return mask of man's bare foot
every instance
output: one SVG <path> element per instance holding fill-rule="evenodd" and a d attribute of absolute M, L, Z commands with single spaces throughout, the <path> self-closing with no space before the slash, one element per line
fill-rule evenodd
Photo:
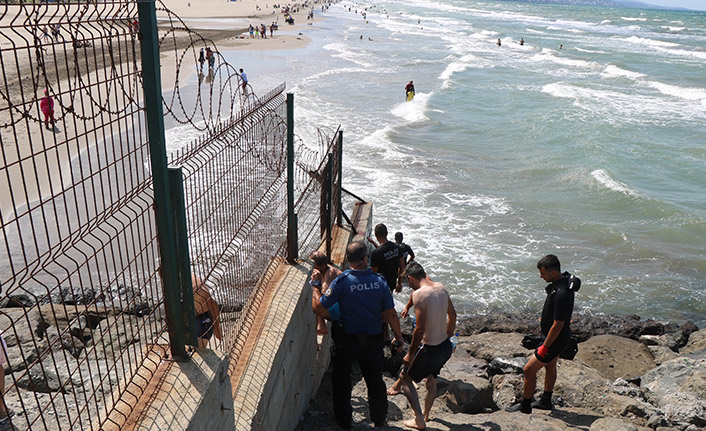
<path fill-rule="evenodd" d="M 401 393 L 401 391 L 400 386 L 401 382 L 399 379 L 387 390 L 387 394 L 390 395 L 396 395 Z"/>
<path fill-rule="evenodd" d="M 431 421 L 430 420 L 430 416 L 428 412 L 427 414 L 425 414 L 424 418 L 425 422 Z"/>
<path fill-rule="evenodd" d="M 415 419 L 411 420 L 403 421 L 403 425 L 410 428 L 415 429 L 422 430 L 426 429 L 426 426 L 424 420 L 419 421 Z"/>

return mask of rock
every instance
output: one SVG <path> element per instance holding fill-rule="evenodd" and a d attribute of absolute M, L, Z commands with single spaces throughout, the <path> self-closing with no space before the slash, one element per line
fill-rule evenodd
<path fill-rule="evenodd" d="M 483 360 L 474 358 L 468 354 L 465 350 L 457 348 L 440 372 L 440 376 L 448 380 L 465 379 L 471 377 L 479 377 L 487 379 L 488 377 L 488 363 Z"/>
<path fill-rule="evenodd" d="M 673 351 L 668 347 L 655 345 L 648 346 L 648 348 L 654 357 L 655 364 L 659 365 L 667 361 L 678 357 L 678 354 Z"/>
<path fill-rule="evenodd" d="M 642 379 L 643 386 L 649 389 L 653 395 L 651 401 L 664 412 L 666 420 L 670 423 L 680 425 L 685 428 L 690 425 L 701 427 L 706 426 L 706 351 L 699 355 L 694 355 L 679 357 L 665 362 L 656 368 L 645 373 Z"/>
<path fill-rule="evenodd" d="M 592 423 L 588 431 L 651 431 L 651 428 L 640 427 L 617 418 L 601 418 Z"/>
<path fill-rule="evenodd" d="M 480 334 L 474 335 L 467 337 L 460 337 L 458 348 L 463 348 L 473 357 L 485 360 L 490 361 L 498 357 L 524 357 L 531 353 L 521 345 L 523 335 L 516 333 L 507 333 L 488 332 Z"/>
<path fill-rule="evenodd" d="M 21 344 L 31 343 L 34 339 L 43 337 L 44 331 L 47 326 L 42 314 L 38 308 L 35 307 L 30 309 L 13 308 L 5 309 L 0 314 L 0 331 L 3 331 L 3 337 L 8 347 L 15 346 Z"/>
<path fill-rule="evenodd" d="M 17 386 L 18 386 L 29 391 L 47 393 L 58 392 L 63 388 L 60 380 L 55 371 L 48 367 L 44 367 L 42 363 L 39 363 L 31 367 L 29 371 L 26 370 L 17 382 Z"/>
<path fill-rule="evenodd" d="M 35 305 L 36 301 L 35 301 L 34 297 L 27 294 L 11 294 L 0 300 L 0 308 L 30 308 Z"/>
<path fill-rule="evenodd" d="M 598 371 L 606 378 L 612 380 L 620 377 L 627 378 L 638 376 L 655 367 L 655 361 L 649 349 L 641 343 L 625 338 L 612 335 L 602 335 L 593 337 L 579 345 L 579 351 L 576 357 Z"/>
<path fill-rule="evenodd" d="M 491 381 L 493 388 L 493 400 L 499 409 L 503 409 L 516 403 L 518 399 L 522 396 L 523 382 L 523 376 L 519 375 L 494 375 Z"/>
<path fill-rule="evenodd" d="M 692 353 L 700 351 L 706 350 L 706 328 L 698 331 L 691 334 L 690 335 L 688 342 L 680 351 L 680 353 Z"/>
<path fill-rule="evenodd" d="M 688 343 L 690 337 L 693 333 L 698 331 L 699 329 L 693 322 L 689 321 L 681 326 L 675 334 L 675 339 L 678 343 L 678 347 L 680 348 L 684 346 Z"/>
<path fill-rule="evenodd" d="M 639 342 L 647 346 L 661 346 L 666 347 L 675 352 L 678 351 L 679 345 L 681 338 L 681 334 L 665 334 L 660 336 L 654 335 L 643 335 L 639 337 Z"/>
<path fill-rule="evenodd" d="M 70 355 L 77 359 L 78 359 L 85 346 L 82 340 L 75 337 L 70 333 L 65 331 L 60 334 L 59 333 L 56 327 L 49 327 L 46 331 L 46 338 L 54 351 L 59 345 L 61 349 L 67 350 Z"/>
<path fill-rule="evenodd" d="M 493 388 L 487 380 L 476 377 L 472 377 L 464 381 L 459 380 L 449 381 L 445 379 L 438 379 L 437 386 L 439 395 L 439 399 L 446 403 L 450 410 L 456 413 L 462 412 L 472 414 L 481 412 L 485 409 L 496 409 L 493 399 Z"/>
<path fill-rule="evenodd" d="M 488 366 L 488 373 L 492 376 L 499 374 L 523 374 L 523 368 L 527 362 L 527 358 L 507 358 L 499 357 L 492 360 Z"/>
<path fill-rule="evenodd" d="M 8 361 L 4 364 L 4 371 L 8 374 L 23 370 L 39 359 L 41 354 L 46 354 L 48 347 L 48 343 L 46 338 L 36 340 L 36 345 L 32 342 L 25 343 L 25 344 L 8 347 L 7 352 L 7 357 Z"/>
<path fill-rule="evenodd" d="M 540 332 L 539 323 L 536 317 L 540 314 L 532 313 L 518 313 L 498 312 L 486 315 L 476 315 L 460 320 L 457 327 L 461 335 L 473 335 L 487 332 L 516 333 L 524 334 Z"/>
<path fill-rule="evenodd" d="M 92 287 L 70 286 L 65 286 L 58 289 L 52 297 L 52 302 L 56 304 L 75 305 L 88 305 L 95 302 L 104 302 L 105 296 L 101 289 L 96 289 Z"/>

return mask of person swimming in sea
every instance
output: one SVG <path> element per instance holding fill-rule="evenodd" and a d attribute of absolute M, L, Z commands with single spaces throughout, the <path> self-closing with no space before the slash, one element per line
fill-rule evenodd
<path fill-rule="evenodd" d="M 524 44 L 524 40 L 522 37 L 519 43 L 522 47 Z"/>
<path fill-rule="evenodd" d="M 500 47 L 502 45 L 501 40 L 502 39 L 498 39 L 496 43 L 496 45 Z"/>

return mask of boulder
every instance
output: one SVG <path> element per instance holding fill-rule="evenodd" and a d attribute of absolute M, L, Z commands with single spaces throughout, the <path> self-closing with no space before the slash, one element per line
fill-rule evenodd
<path fill-rule="evenodd" d="M 687 343 L 681 350 L 680 348 L 680 353 L 692 353 L 706 350 L 706 329 L 702 329 L 691 334 Z"/>
<path fill-rule="evenodd" d="M 465 337 L 460 337 L 458 348 L 462 348 L 475 358 L 491 361 L 498 357 L 504 357 L 508 358 L 519 357 L 524 357 L 532 353 L 521 345 L 523 335 L 516 333 L 507 333 L 488 332 Z"/>
<path fill-rule="evenodd" d="M 468 354 L 464 349 L 456 349 L 441 371 L 440 376 L 448 380 L 465 379 L 471 377 L 475 377 L 488 378 L 488 363 L 483 360 L 474 358 Z"/>
<path fill-rule="evenodd" d="M 503 409 L 516 403 L 518 399 L 522 396 L 523 382 L 523 375 L 494 375 L 491 381 L 493 386 L 493 400 L 499 409 Z"/>
<path fill-rule="evenodd" d="M 663 411 L 668 422 L 685 428 L 691 425 L 702 427 L 706 427 L 706 350 L 699 355 L 692 355 L 679 357 L 665 362 L 656 368 L 645 373 L 642 378 L 642 384 L 652 392 L 651 402 Z"/>
<path fill-rule="evenodd" d="M 588 431 L 650 431 L 653 429 L 634 425 L 624 421 L 620 419 L 616 418 L 601 418 L 592 423 Z"/>
<path fill-rule="evenodd" d="M 41 355 L 46 353 L 48 349 L 48 343 L 45 337 L 44 339 L 38 339 L 36 343 L 30 342 L 21 345 L 17 345 L 7 348 L 7 357 L 8 361 L 4 364 L 4 370 L 6 374 L 8 374 L 23 370 L 35 362 L 38 361 Z"/>
<path fill-rule="evenodd" d="M 30 343 L 36 338 L 42 338 L 47 325 L 44 317 L 40 309 L 35 307 L 30 309 L 14 308 L 6 308 L 0 310 L 0 330 L 3 334 L 3 337 L 8 347 L 17 346 L 15 345 Z"/>
<path fill-rule="evenodd" d="M 495 312 L 495 313 L 484 315 L 474 315 L 460 320 L 457 327 L 461 335 L 471 335 L 489 332 L 512 333 L 528 334 L 529 333 L 540 333 L 540 328 L 537 319 L 538 314 L 534 313 L 523 313 Z"/>
<path fill-rule="evenodd" d="M 28 370 L 24 370 L 23 374 L 17 381 L 17 386 L 26 390 L 34 392 L 48 393 L 57 392 L 62 389 L 62 383 L 56 372 L 50 367 L 46 367 L 41 363 L 37 363 Z"/>
<path fill-rule="evenodd" d="M 488 409 L 496 409 L 493 399 L 493 388 L 489 381 L 485 379 L 476 377 L 472 377 L 463 381 L 459 380 L 449 381 L 445 379 L 438 379 L 437 386 L 439 399 L 446 403 L 447 407 L 456 414 L 460 412 L 472 414 L 482 412 Z"/>
<path fill-rule="evenodd" d="M 46 338 L 53 351 L 59 348 L 69 351 L 67 352 L 75 358 L 78 359 L 85 346 L 82 340 L 75 337 L 67 331 L 63 331 L 60 335 L 57 328 L 52 326 L 46 329 Z"/>
<path fill-rule="evenodd" d="M 648 348 L 642 343 L 629 339 L 612 335 L 603 335 L 593 337 L 579 345 L 579 351 L 576 357 L 601 373 L 601 375 L 610 380 L 618 378 L 632 378 L 640 375 L 656 366 L 654 358 Z"/>
<path fill-rule="evenodd" d="M 639 341 L 643 344 L 647 346 L 662 346 L 668 348 L 673 351 L 676 352 L 680 346 L 681 338 L 681 333 L 676 334 L 666 334 L 658 336 L 656 335 L 644 335 L 640 336 Z"/>
<path fill-rule="evenodd" d="M 668 347 L 655 345 L 649 345 L 648 348 L 654 357 L 655 364 L 659 365 L 667 361 L 678 357 L 678 354 L 673 351 Z"/>
<path fill-rule="evenodd" d="M 22 293 L 17 294 L 11 294 L 4 297 L 0 302 L 0 308 L 30 308 L 36 304 L 35 297 L 28 294 Z"/>

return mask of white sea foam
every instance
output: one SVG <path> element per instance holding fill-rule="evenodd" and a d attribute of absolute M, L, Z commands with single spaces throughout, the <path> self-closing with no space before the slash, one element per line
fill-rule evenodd
<path fill-rule="evenodd" d="M 666 26 L 665 26 L 660 26 L 661 28 L 666 29 L 671 32 L 677 33 L 682 31 L 686 29 L 685 27 Z"/>
<path fill-rule="evenodd" d="M 591 176 L 602 185 L 607 188 L 614 191 L 622 193 L 626 195 L 635 196 L 639 196 L 639 194 L 625 184 L 618 181 L 614 179 L 603 169 L 598 169 L 591 172 Z"/>
<path fill-rule="evenodd" d="M 545 28 L 548 30 L 553 30 L 564 31 L 577 34 L 584 34 L 587 32 L 582 30 L 573 28 L 567 28 L 555 26 L 550 25 Z"/>
<path fill-rule="evenodd" d="M 430 94 L 424 93 L 417 93 L 412 101 L 406 102 L 402 102 L 395 106 L 391 111 L 392 114 L 405 120 L 409 123 L 414 123 L 428 120 L 429 119 L 426 115 L 427 106 Z"/>
<path fill-rule="evenodd" d="M 631 79 L 636 80 L 647 76 L 641 73 L 626 70 L 614 65 L 608 65 L 605 69 L 602 74 L 603 77 L 622 77 Z"/>
<path fill-rule="evenodd" d="M 663 94 L 676 97 L 687 100 L 698 101 L 696 100 L 706 101 L 706 89 L 698 88 L 682 87 L 663 83 L 655 81 L 650 81 L 649 85 L 659 91 Z"/>
<path fill-rule="evenodd" d="M 576 47 L 575 50 L 582 52 L 600 54 L 608 54 L 608 52 L 597 50 L 583 49 L 585 48 Z"/>
<path fill-rule="evenodd" d="M 663 48 L 676 47 L 681 46 L 675 43 L 652 39 L 635 36 L 632 36 L 624 39 L 625 41 L 637 44 Z"/>
<path fill-rule="evenodd" d="M 560 64 L 565 66 L 569 66 L 583 68 L 594 68 L 598 66 L 598 63 L 564 57 L 557 56 L 554 49 L 543 48 L 541 52 L 535 55 L 531 58 L 533 61 L 542 62 L 550 61 L 554 63 Z"/>
<path fill-rule="evenodd" d="M 643 22 L 647 21 L 647 18 L 641 17 L 621 17 L 622 20 L 627 21 L 638 21 Z"/>
<path fill-rule="evenodd" d="M 610 20 L 606 20 L 608 19 L 601 21 L 600 24 L 603 25 L 611 24 L 613 22 Z"/>

